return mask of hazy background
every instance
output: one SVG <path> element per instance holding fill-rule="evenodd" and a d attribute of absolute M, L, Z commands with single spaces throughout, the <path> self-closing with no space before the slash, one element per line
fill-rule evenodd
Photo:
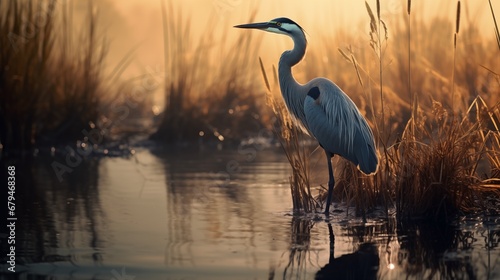
<path fill-rule="evenodd" d="M 165 1 L 166 6 L 172 5 L 175 16 L 183 16 L 184 20 L 190 19 L 192 30 L 193 42 L 198 42 L 197 38 L 209 28 L 214 28 L 221 32 L 227 32 L 229 40 L 244 31 L 231 28 L 237 24 L 246 23 L 255 11 L 255 21 L 267 21 L 273 18 L 285 16 L 297 21 L 307 32 L 310 45 L 322 43 L 314 40 L 326 34 L 336 36 L 339 30 L 355 36 L 355 42 L 351 38 L 336 46 L 331 46 L 332 49 L 352 45 L 359 48 L 369 48 L 369 22 L 364 1 L 319 0 L 308 2 L 296 0 L 280 1 L 206 0 Z M 163 68 L 163 31 L 161 9 L 161 0 L 130 0 L 124 1 L 110 0 L 94 1 L 95 10 L 99 15 L 102 31 L 108 39 L 110 45 L 106 70 L 111 71 L 127 53 L 136 48 L 133 52 L 133 61 L 123 74 L 123 78 L 132 78 L 142 74 L 149 69 Z M 488 1 L 462 1 L 462 10 L 461 29 L 469 25 L 476 25 L 486 34 L 482 35 L 494 38 L 493 29 L 493 21 L 489 10 Z M 457 1 L 412 1 L 412 19 L 425 21 L 437 16 L 454 21 Z M 276 64 L 282 51 L 291 47 L 291 41 L 284 36 L 265 36 L 262 32 L 262 44 L 259 53 L 268 64 Z M 387 0 L 381 2 L 381 13 L 389 28 L 389 39 L 390 41 L 391 23 L 401 19 L 406 13 L 407 0 Z M 163 106 L 163 87 L 159 87 L 155 96 L 156 105 Z M 79 5 L 77 11 L 84 15 L 88 6 L 86 1 L 75 1 L 75 5 Z M 413 29 L 414 38 L 418 37 L 419 29 Z M 375 1 L 368 2 L 375 10 Z M 258 68 L 258 61 L 256 57 L 254 66 Z M 449 34 L 451 47 L 453 34 Z M 221 45 L 228 42 L 220 42 Z M 340 59 L 339 57 L 329 59 Z"/>

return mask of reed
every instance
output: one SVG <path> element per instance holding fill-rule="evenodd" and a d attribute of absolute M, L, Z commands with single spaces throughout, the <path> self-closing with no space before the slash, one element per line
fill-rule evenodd
<path fill-rule="evenodd" d="M 260 41 L 255 39 L 253 33 L 242 33 L 233 40 L 228 39 L 228 28 L 220 28 L 221 33 L 217 33 L 217 20 L 216 15 L 212 15 L 201 38 L 195 41 L 192 35 L 191 26 L 191 21 L 180 9 L 176 9 L 170 1 L 166 4 L 162 1 L 162 9 L 164 41 L 165 87 L 165 106 L 158 129 L 151 138 L 169 143 L 211 142 L 228 143 L 238 143 L 242 139 L 256 134 L 266 126 L 266 118 L 261 116 L 263 102 L 255 98 L 255 92 L 262 92 L 253 82 L 257 79 L 259 72 L 252 70 L 259 47 Z"/>
<path fill-rule="evenodd" d="M 495 78 L 493 70 L 483 74 L 478 72 L 477 61 L 488 62 L 487 69 L 496 67 L 499 57 L 485 44 L 478 44 L 469 51 L 467 61 L 458 59 L 454 52 L 463 51 L 465 46 L 446 39 L 452 34 L 458 34 L 460 20 L 458 11 L 454 29 L 452 22 L 440 19 L 424 22 L 408 0 L 407 13 L 407 27 L 396 24 L 388 44 L 388 27 L 381 18 L 380 1 L 375 12 L 366 4 L 370 25 L 369 49 L 332 50 L 331 45 L 340 45 L 330 36 L 322 38 L 327 43 L 311 45 L 306 61 L 304 75 L 308 79 L 319 76 L 329 76 L 349 94 L 373 126 L 381 147 L 379 172 L 373 177 L 365 177 L 349 163 L 341 161 L 337 167 L 335 196 L 348 201 L 362 215 L 381 206 L 389 213 L 393 208 L 401 219 L 420 217 L 435 219 L 446 219 L 458 213 L 485 209 L 484 196 L 500 199 L 497 186 L 499 174 L 498 107 L 486 104 L 500 104 L 499 87 L 492 87 Z M 165 65 L 166 73 L 165 88 L 166 104 L 162 122 L 156 136 L 173 141 L 200 139 L 200 131 L 218 141 L 222 139 L 237 139 L 243 135 L 252 135 L 252 127 L 267 127 L 271 124 L 291 166 L 290 186 L 294 210 L 304 212 L 312 212 L 319 206 L 322 196 L 313 199 L 310 170 L 310 151 L 315 145 L 308 145 L 307 138 L 293 125 L 288 112 L 277 92 L 276 71 L 272 71 L 273 84 L 261 61 L 260 70 L 267 88 L 266 99 L 271 110 L 265 112 L 259 97 L 262 91 L 257 87 L 258 69 L 252 60 L 258 56 L 259 40 L 253 39 L 254 33 L 243 33 L 227 48 L 217 42 L 226 40 L 226 34 L 219 35 L 206 31 L 206 36 L 195 42 L 191 37 L 189 20 L 174 11 L 173 7 L 164 5 Z M 461 31 L 469 42 L 483 42 L 473 26 L 467 26 Z M 337 63 L 333 72 L 331 65 L 325 64 L 323 58 L 339 56 L 338 51 L 349 63 Z M 220 64 L 221 56 L 210 50 L 222 48 L 226 63 Z M 454 68 L 451 80 L 448 69 L 451 64 Z M 452 117 L 455 111 L 462 111 L 461 117 Z M 378 92 L 381 98 L 372 98 L 372 92 Z M 351 34 L 337 34 L 345 40 Z M 215 30 L 212 23 L 208 23 L 209 30 Z M 424 41 L 420 34 L 430 34 Z M 411 40 L 419 40 L 419 44 L 411 44 Z M 397 58 L 388 63 L 388 57 Z M 374 79 L 370 73 L 379 73 Z M 477 97 L 478 87 L 482 95 Z M 378 63 L 374 63 L 374 52 Z"/>
<path fill-rule="evenodd" d="M 92 12 L 92 1 L 88 2 L 89 12 L 84 23 L 78 31 L 71 30 L 73 18 L 71 1 L 62 3 L 58 1 L 19 1 L 12 0 L 0 2 L 0 34 L 1 53 L 0 59 L 0 140 L 3 152 L 29 151 L 34 145 L 53 145 L 83 138 L 82 130 L 92 128 L 98 121 L 100 114 L 99 108 L 105 87 L 102 71 L 107 49 L 105 38 L 99 36 L 97 31 L 98 16 Z"/>
<path fill-rule="evenodd" d="M 373 12 L 366 3 L 370 27 L 370 36 L 367 43 L 368 51 L 359 46 L 336 49 L 333 53 L 331 48 L 317 49 L 313 44 L 307 58 L 307 65 L 315 65 L 306 69 L 309 78 L 322 75 L 332 78 L 346 91 L 373 125 L 375 135 L 380 135 L 384 129 L 381 124 L 381 108 L 385 108 L 385 136 L 380 143 L 380 169 L 374 177 L 365 177 L 350 163 L 341 160 L 337 167 L 335 197 L 343 199 L 356 208 L 358 214 L 363 215 L 379 207 L 384 207 L 390 214 L 394 208 L 399 220 L 419 218 L 445 220 L 457 214 L 478 211 L 495 211 L 494 201 L 500 201 L 499 175 L 497 157 L 498 151 L 498 110 L 500 86 L 498 72 L 494 70 L 499 62 L 498 50 L 482 37 L 476 26 L 470 23 L 460 27 L 461 12 L 459 7 L 453 22 L 435 18 L 426 23 L 408 2 L 405 14 L 406 20 L 399 21 L 391 31 L 391 43 L 385 46 L 386 57 L 397 58 L 389 63 L 383 63 L 380 54 L 378 14 Z M 343 58 L 349 63 L 336 62 L 334 74 L 331 65 L 321 63 L 321 56 Z M 467 42 L 486 42 L 466 45 L 445 39 L 460 31 Z M 328 37 L 324 46 L 340 45 L 340 43 Z M 371 91 L 383 92 L 383 98 L 371 98 Z M 346 41 L 352 35 L 339 32 L 336 36 Z M 452 64 L 454 69 L 450 79 L 448 70 Z M 411 44 L 412 38 L 418 39 L 420 44 Z M 421 38 L 422 34 L 433 34 L 428 38 Z M 464 58 L 454 53 L 468 53 Z M 481 73 L 478 63 L 486 70 Z M 373 78 L 371 73 L 380 73 Z M 373 52 L 378 63 L 374 63 Z"/>
<path fill-rule="evenodd" d="M 410 105 L 411 117 L 406 124 L 399 137 L 395 138 L 381 156 L 381 168 L 373 178 L 365 178 L 357 172 L 351 164 L 346 164 L 341 171 L 339 186 L 343 190 L 349 190 L 349 198 L 362 214 L 376 205 L 385 204 L 387 208 L 394 206 L 399 219 L 427 218 L 437 220 L 447 220 L 457 214 L 488 209 L 487 203 L 482 202 L 484 197 L 495 197 L 493 201 L 499 201 L 500 195 L 498 184 L 497 139 L 500 134 L 498 127 L 498 105 L 489 107 L 484 99 L 479 96 L 475 97 L 466 108 L 456 106 L 454 98 L 457 41 L 460 23 L 460 3 L 458 1 L 453 46 L 453 60 L 451 113 L 441 102 L 434 100 L 430 111 L 419 110 L 416 103 Z M 408 54 L 408 89 L 411 90 L 410 84 L 416 73 L 410 71 L 411 53 Z M 460 110 L 464 113 L 461 119 L 455 118 L 454 110 Z M 408 23 L 408 44 L 410 44 L 411 30 Z M 363 66 L 356 66 L 356 76 L 360 76 L 358 69 L 363 69 Z M 371 23 L 374 19 L 373 15 L 367 7 Z M 410 3 L 408 3 L 408 15 L 410 15 Z M 466 65 L 462 71 L 470 71 Z M 373 36 L 369 43 L 373 47 Z M 410 98 L 411 102 L 417 99 Z"/>
<path fill-rule="evenodd" d="M 412 55 L 411 46 L 411 0 L 408 0 L 407 3 L 408 26 L 408 73 L 407 77 L 408 81 L 408 95 L 409 93 L 411 116 L 412 128 L 413 130 L 413 125 L 417 120 L 415 119 L 417 116 L 418 101 L 418 97 L 417 95 L 413 93 L 411 85 L 411 53 Z"/>
<path fill-rule="evenodd" d="M 316 207 L 319 206 L 311 191 L 310 156 L 312 151 L 310 145 L 306 142 L 307 138 L 297 125 L 293 121 L 282 98 L 276 96 L 278 80 L 276 72 L 273 67 L 274 84 L 271 86 L 261 58 L 259 58 L 260 66 L 262 74 L 267 90 L 266 96 L 267 104 L 271 107 L 274 114 L 274 127 L 273 125 L 274 134 L 278 139 L 292 169 L 292 174 L 289 179 L 294 212 L 301 212 L 310 213 L 316 210 Z"/>
<path fill-rule="evenodd" d="M 377 17 L 375 17 L 368 2 L 365 1 L 365 5 L 370 19 L 370 46 L 377 56 L 379 64 L 378 63 L 379 83 L 380 111 L 381 117 L 378 126 L 380 129 L 379 139 L 383 140 L 381 144 L 385 146 L 386 142 L 385 136 L 387 134 L 385 125 L 386 123 L 386 116 L 384 100 L 384 89 L 383 66 L 384 55 L 385 51 L 385 47 L 387 43 L 388 37 L 387 27 L 385 23 L 380 16 L 380 1 L 378 0 L 376 2 L 376 9 Z"/>
<path fill-rule="evenodd" d="M 493 20 L 494 24 L 495 35 L 497 44 L 500 51 L 500 33 L 498 25 L 491 1 L 492 0 L 489 0 L 489 5 Z"/>
<path fill-rule="evenodd" d="M 459 31 L 460 24 L 461 4 L 460 0 L 457 3 L 456 13 L 455 28 L 454 38 L 453 51 L 453 58 L 452 79 L 452 84 L 451 82 L 452 87 L 451 91 L 452 97 L 452 105 L 453 114 L 455 111 L 455 77 L 456 57 L 456 53 L 457 39 Z"/>

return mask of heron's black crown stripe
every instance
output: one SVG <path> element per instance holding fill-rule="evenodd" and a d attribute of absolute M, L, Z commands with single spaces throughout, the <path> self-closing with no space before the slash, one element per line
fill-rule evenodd
<path fill-rule="evenodd" d="M 281 17 L 279 18 L 274 19 L 271 21 L 278 22 L 292 24 L 296 25 L 297 26 L 302 30 L 304 29 L 298 24 L 292 20 L 288 18 L 284 17 Z"/>
<path fill-rule="evenodd" d="M 307 95 L 311 97 L 315 100 L 317 100 L 319 98 L 320 92 L 318 87 L 314 87 L 310 89 Z"/>

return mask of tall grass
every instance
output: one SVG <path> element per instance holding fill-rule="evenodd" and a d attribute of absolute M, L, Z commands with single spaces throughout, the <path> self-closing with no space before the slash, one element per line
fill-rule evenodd
<path fill-rule="evenodd" d="M 460 213 L 480 210 L 484 210 L 483 195 L 493 195 L 496 200 L 500 199 L 500 189 L 497 185 L 498 167 L 497 159 L 499 130 L 497 117 L 498 105 L 488 106 L 486 101 L 480 96 L 471 99 L 466 95 L 477 93 L 471 90 L 468 94 L 464 86 L 472 79 L 479 79 L 478 75 L 468 75 L 472 67 L 478 68 L 477 64 L 473 66 L 467 61 L 460 66 L 456 61 L 456 55 L 458 51 L 457 35 L 459 30 L 460 16 L 460 2 L 458 2 L 453 47 L 453 69 L 451 81 L 451 104 L 446 102 L 446 92 L 434 91 L 432 97 L 432 107 L 419 108 L 417 102 L 413 103 L 412 92 L 408 93 L 413 104 L 410 105 L 411 116 L 401 132 L 392 137 L 392 142 L 382 155 L 380 169 L 371 181 L 353 171 L 352 165 L 345 166 L 340 181 L 349 182 L 357 207 L 368 208 L 381 203 L 389 207 L 395 206 L 399 219 L 420 217 L 436 219 L 445 219 Z M 419 75 L 414 71 L 407 70 L 409 83 L 414 79 L 413 75 Z M 455 91 L 462 93 L 462 102 L 456 103 Z M 430 79 L 433 75 L 444 81 L 444 76 L 431 71 Z M 463 117 L 459 119 L 454 118 L 455 110 L 460 111 Z M 472 56 L 487 50 L 475 50 Z M 455 87 L 455 77 L 463 77 L 462 81 L 458 80 Z M 458 106 L 466 102 L 470 102 L 468 107 Z M 373 15 L 368 8 L 371 22 L 373 22 Z M 411 31 L 408 25 L 408 39 Z M 407 57 L 414 57 L 409 52 Z M 419 53 L 425 57 L 427 53 Z M 408 59 L 408 67 L 412 61 Z M 436 100 L 443 97 L 442 102 Z"/>
<path fill-rule="evenodd" d="M 492 130 L 489 126 L 498 127 L 496 118 L 490 115 L 490 110 L 498 110 L 498 108 L 488 108 L 483 99 L 477 97 L 471 105 L 463 119 L 457 120 L 438 102 L 434 102 L 433 117 L 416 124 L 415 133 L 412 137 L 406 137 L 395 146 L 390 159 L 391 173 L 398 174 L 393 187 L 396 192 L 396 208 L 400 217 L 431 217 L 437 219 L 451 217 L 461 211 L 467 212 L 477 210 L 481 203 L 481 191 L 496 175 L 492 172 L 498 168 L 496 161 L 498 129 Z M 402 133 L 412 133 L 409 129 Z"/>
<path fill-rule="evenodd" d="M 324 76 L 332 79 L 345 90 L 368 119 L 381 146 L 380 171 L 373 177 L 362 176 L 350 163 L 341 160 L 336 169 L 337 186 L 334 194 L 355 206 L 362 214 L 381 205 L 388 209 L 395 208 L 399 217 L 428 217 L 436 219 L 445 218 L 461 212 L 484 209 L 484 195 L 499 199 L 498 179 L 499 175 L 499 123 L 500 85 L 496 69 L 500 63 L 499 51 L 478 32 L 478 28 L 469 22 L 462 23 L 461 40 L 454 40 L 453 34 L 458 34 L 458 23 L 440 18 L 427 20 L 408 3 L 406 11 L 402 11 L 402 19 L 389 26 L 383 22 L 379 0 L 375 12 L 366 4 L 370 29 L 367 35 L 365 48 L 343 48 L 336 39 L 350 40 L 354 35 L 341 33 L 311 40 L 310 49 L 303 65 L 303 73 L 296 73 L 308 79 Z M 192 35 L 190 18 L 166 2 L 162 2 L 165 76 L 165 108 L 158 131 L 152 137 L 169 142 L 183 142 L 212 140 L 225 142 L 251 136 L 263 128 L 274 127 L 292 169 L 290 184 L 294 209 L 309 212 L 314 211 L 319 204 L 314 198 L 309 159 L 312 147 L 297 128 L 293 125 L 276 87 L 276 82 L 271 87 L 268 76 L 261 66 L 268 90 L 267 100 L 272 110 L 266 110 L 263 88 L 257 81 L 261 80 L 256 62 L 259 53 L 260 37 L 256 38 L 257 32 L 239 32 L 235 40 L 231 40 L 226 27 L 222 33 L 215 32 L 218 23 L 213 18 L 198 40 Z M 324 57 L 336 58 L 335 68 L 324 62 Z M 344 61 L 332 45 L 338 46 L 348 63 Z M 374 99 L 371 92 L 379 93 Z M 386 37 L 391 32 L 391 41 Z M 272 77 L 277 80 L 274 70 Z"/>
<path fill-rule="evenodd" d="M 278 96 L 277 81 L 278 80 L 275 68 L 273 66 L 273 73 L 274 81 L 273 86 L 271 86 L 261 58 L 259 58 L 262 73 L 266 86 L 268 90 L 266 96 L 267 104 L 271 107 L 275 117 L 275 122 L 273 128 L 275 136 L 277 137 L 292 169 L 292 174 L 289 179 L 290 181 L 290 188 L 294 211 L 299 212 L 304 212 L 309 213 L 314 211 L 318 205 L 317 201 L 315 200 L 311 191 L 310 157 L 312 151 L 306 141 L 307 137 L 293 121 L 289 112 L 281 96 Z"/>
<path fill-rule="evenodd" d="M 370 20 L 370 46 L 376 54 L 378 59 L 379 84 L 380 108 L 380 113 L 381 115 L 379 124 L 377 124 L 380 132 L 379 137 L 382 141 L 382 146 L 383 144 L 385 148 L 385 139 L 386 131 L 385 126 L 386 122 L 385 118 L 384 91 L 383 86 L 384 82 L 383 75 L 383 65 L 385 49 L 386 49 L 383 45 L 387 43 L 388 37 L 387 27 L 385 23 L 380 16 L 380 1 L 378 0 L 376 2 L 376 11 L 377 17 L 375 17 L 369 4 L 365 0 L 365 4 Z"/>
<path fill-rule="evenodd" d="M 411 57 L 412 53 L 411 46 L 411 0 L 408 0 L 407 3 L 408 26 L 408 60 L 408 76 L 407 74 L 408 80 L 408 91 L 410 103 L 411 117 L 412 124 L 414 122 L 417 114 L 416 113 L 416 109 L 418 105 L 417 101 L 418 99 L 417 95 L 413 93 L 411 85 Z"/>
<path fill-rule="evenodd" d="M 461 44 L 456 38 L 459 30 L 460 4 L 458 4 L 454 29 L 451 22 L 437 18 L 427 23 L 417 13 L 413 21 L 416 25 L 410 25 L 411 3 L 409 2 L 405 13 L 408 19 L 406 28 L 399 23 L 390 31 L 380 18 L 378 7 L 375 14 L 366 3 L 371 28 L 366 43 L 375 54 L 376 64 L 372 52 L 340 48 L 340 56 L 330 48 L 320 49 L 312 44 L 306 60 L 306 73 L 307 79 L 331 74 L 330 66 L 323 63 L 322 57 L 343 57 L 354 67 L 346 68 L 340 63 L 336 63 L 334 80 L 350 95 L 370 122 L 374 124 L 374 134 L 381 140 L 380 165 L 378 173 L 371 177 L 364 176 L 350 163 L 341 160 L 337 167 L 335 197 L 342 198 L 356 207 L 360 216 L 382 205 L 386 210 L 395 209 L 399 219 L 424 218 L 438 220 L 446 220 L 456 214 L 491 209 L 490 201 L 500 201 L 499 142 L 500 132 L 499 128 L 500 84 L 491 83 L 499 76 L 490 74 L 498 72 L 490 69 L 499 66 L 499 52 L 483 40 L 476 27 L 469 23 L 461 32 L 467 42 L 478 42 L 474 44 Z M 293 168 L 298 165 L 294 160 L 290 160 L 293 172 L 303 172 L 291 177 L 306 178 L 309 170 Z M 292 145 L 284 145 L 287 155 L 297 148 Z M 419 39 L 419 44 L 411 47 L 411 38 Z M 371 91 L 378 91 L 381 98 L 372 98 Z M 390 43 L 384 36 L 389 30 L 392 34 Z M 401 58 L 387 64 L 386 57 Z M 305 180 L 301 190 L 311 188 Z M 329 42 L 325 46 L 335 45 L 330 38 L 324 38 Z M 378 82 L 372 77 L 370 73 L 378 73 Z M 339 34 L 345 41 L 349 34 Z M 300 198 L 297 192 L 292 199 Z M 481 72 L 481 66 L 489 70 Z"/>
<path fill-rule="evenodd" d="M 218 141 L 235 141 L 253 135 L 266 126 L 261 114 L 262 101 L 255 98 L 255 93 L 263 90 L 254 83 L 259 72 L 252 71 L 253 59 L 257 56 L 259 41 L 255 39 L 253 33 L 240 33 L 234 42 L 228 39 L 228 28 L 217 28 L 217 21 L 216 14 L 212 16 L 198 41 L 194 41 L 191 32 L 191 19 L 185 17 L 183 12 L 175 8 L 170 1 L 167 5 L 162 1 L 162 15 L 163 19 L 165 74 L 165 106 L 160 125 L 153 138 L 169 142 Z M 215 32 L 224 29 L 222 33 Z"/>
<path fill-rule="evenodd" d="M 23 1 L 10 0 L 0 2 L 0 42 L 2 46 L 0 54 L 0 141 L 4 152 L 9 151 L 29 150 L 33 145 L 55 144 L 83 138 L 82 129 L 90 129 L 98 122 L 100 102 L 105 90 L 102 73 L 103 65 L 107 51 L 105 39 L 97 32 L 98 16 L 93 12 L 92 1 L 88 1 L 89 11 L 79 32 L 72 29 L 73 23 L 73 14 L 72 1 Z"/>
<path fill-rule="evenodd" d="M 458 37 L 460 24 L 461 6 L 461 2 L 459 1 L 458 0 L 457 5 L 456 14 L 455 29 L 453 45 L 453 63 L 452 74 L 452 78 L 451 87 L 452 85 L 451 94 L 451 107 L 453 111 L 453 113 L 455 113 L 454 108 L 455 110 L 455 77 L 456 57 L 457 37 Z"/>
<path fill-rule="evenodd" d="M 493 8 L 493 6 L 491 2 L 491 0 L 489 0 L 489 5 L 492 16 L 493 21 L 494 25 L 495 35 L 498 47 L 500 50 L 500 32 L 496 18 Z"/>

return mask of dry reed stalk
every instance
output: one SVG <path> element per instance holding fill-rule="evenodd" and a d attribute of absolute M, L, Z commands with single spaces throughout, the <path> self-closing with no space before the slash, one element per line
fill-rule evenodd
<path fill-rule="evenodd" d="M 500 115 L 496 117 L 497 107 L 475 106 L 470 111 L 454 106 L 456 110 L 461 110 L 469 118 L 458 119 L 450 112 L 450 103 L 444 104 L 433 102 L 431 106 L 426 100 L 445 100 L 451 90 L 435 90 L 449 88 L 450 80 L 445 78 L 446 67 L 439 69 L 440 65 L 450 65 L 454 62 L 436 54 L 441 53 L 447 49 L 436 49 L 436 43 L 445 33 L 427 41 L 425 46 L 411 45 L 411 32 L 417 27 L 426 28 L 413 18 L 412 25 L 407 34 L 395 32 L 396 45 L 401 45 L 404 38 L 409 42 L 408 54 L 402 53 L 408 60 L 408 76 L 401 79 L 387 79 L 387 84 L 383 91 L 386 96 L 391 91 L 400 92 L 412 89 L 414 106 L 407 111 L 403 110 L 396 112 L 397 121 L 402 127 L 401 134 L 391 136 L 392 143 L 388 142 L 387 148 L 381 151 L 380 168 L 378 173 L 369 180 L 365 180 L 348 164 L 338 169 L 339 173 L 335 190 L 337 197 L 341 196 L 363 213 L 373 205 L 384 205 L 387 209 L 395 206 L 399 219 L 422 217 L 432 219 L 448 219 L 455 213 L 464 213 L 486 208 L 480 198 L 487 193 L 499 201 L 500 155 L 500 134 L 497 126 Z M 354 66 L 355 72 L 346 77 L 347 70 L 336 68 L 337 77 L 343 86 L 347 83 L 352 89 L 357 86 L 352 83 L 361 84 L 365 93 L 373 80 L 370 76 L 370 68 L 363 69 L 365 65 L 376 65 L 366 60 L 366 53 L 351 53 L 338 49 L 342 57 Z M 378 35 L 379 27 L 376 13 L 367 8 L 370 19 L 370 47 L 379 55 Z M 457 61 L 453 76 L 459 77 L 462 72 L 461 64 Z M 405 112 L 413 115 L 408 122 L 400 124 L 401 117 Z M 417 98 L 417 93 L 433 92 L 433 98 Z M 394 77 L 390 69 L 383 69 L 385 77 Z M 307 68 L 312 73 L 328 72 L 328 68 L 316 70 Z M 411 2 L 408 1 L 408 20 L 411 15 Z M 386 97 L 383 101 L 393 105 L 393 100 Z M 455 20 L 452 32 L 459 31 Z M 483 103 L 479 97 L 471 103 Z M 385 120 L 385 127 L 394 125 Z M 397 83 L 409 79 L 409 84 Z M 446 46 L 444 39 L 441 45 Z M 428 30 L 434 28 L 427 25 Z M 429 53 L 423 55 L 422 50 Z M 450 32 L 444 29 L 440 32 Z M 491 116 L 491 120 L 485 116 Z M 376 129 L 376 133 L 382 130 Z"/>
<path fill-rule="evenodd" d="M 500 175 L 498 150 L 500 146 L 500 134 L 497 123 L 500 116 L 485 118 L 485 116 L 492 116 L 492 112 L 500 112 L 495 105 L 495 110 L 488 109 L 485 102 L 478 96 L 470 105 L 475 108 L 475 116 L 471 115 L 472 109 L 468 110 L 464 119 L 460 122 L 451 117 L 440 103 L 434 102 L 433 113 L 422 111 L 418 117 L 417 106 L 411 106 L 412 118 L 407 122 L 399 140 L 386 149 L 381 158 L 381 168 L 372 180 L 361 182 L 348 165 L 343 168 L 339 177 L 337 192 L 341 189 L 357 207 L 365 207 L 376 201 L 384 201 L 387 208 L 395 204 L 399 219 L 421 217 L 435 219 L 448 219 L 455 213 L 473 211 L 479 209 L 478 198 L 485 193 L 481 188 L 500 200 L 499 191 Z M 368 14 L 371 20 L 371 35 L 370 46 L 379 53 L 378 31 L 375 17 L 367 5 Z M 490 176 L 483 180 L 480 175 L 484 172 L 477 169 L 485 165 L 484 161 L 488 162 Z M 342 56 L 354 66 L 354 57 L 339 49 Z M 408 29 L 408 63 L 411 64 L 410 45 L 411 33 Z M 459 31 L 460 8 L 458 8 L 455 32 Z M 413 73 L 408 70 L 409 89 L 410 91 Z M 411 13 L 411 2 L 408 0 L 408 19 Z M 355 70 L 359 80 L 359 69 L 359 65 Z M 410 99 L 416 102 L 416 97 Z"/>
<path fill-rule="evenodd" d="M 212 15 L 205 25 L 206 29 L 196 41 L 192 35 L 191 20 L 179 8 L 178 12 L 171 1 L 164 4 L 162 0 L 162 8 L 165 66 L 165 108 L 160 125 L 152 137 L 163 142 L 176 143 L 185 142 L 198 143 L 213 142 L 233 144 L 253 133 L 257 134 L 263 127 L 268 127 L 266 121 L 270 118 L 270 114 L 263 109 L 255 92 L 259 92 L 256 85 L 253 81 L 257 80 L 259 73 L 253 68 L 254 64 L 252 58 L 256 58 L 259 47 L 260 41 L 255 40 L 253 33 L 243 33 L 231 40 L 229 39 L 230 29 L 224 28 L 222 33 L 216 33 L 219 23 L 216 15 Z M 253 14 L 248 21 L 252 21 Z M 268 115 L 262 116 L 265 111 Z"/>
<path fill-rule="evenodd" d="M 455 28 L 454 39 L 453 60 L 452 81 L 452 88 L 451 92 L 452 96 L 452 109 L 453 115 L 455 112 L 455 86 L 456 56 L 456 51 L 457 39 L 459 31 L 460 23 L 461 4 L 460 0 L 457 3 L 456 15 Z"/>
<path fill-rule="evenodd" d="M 459 123 L 454 117 L 449 118 L 447 112 L 440 103 L 434 102 L 434 118 L 425 126 L 420 125 L 416 127 L 418 142 L 402 140 L 398 147 L 400 155 L 395 165 L 395 174 L 401 174 L 396 185 L 396 204 L 399 215 L 403 217 L 410 217 L 421 216 L 436 219 L 446 219 L 455 213 L 472 211 L 480 208 L 477 198 L 484 193 L 477 188 L 484 188 L 493 182 L 497 182 L 497 178 L 481 179 L 478 174 L 485 172 L 477 170 L 480 163 L 484 166 L 484 160 L 488 160 L 491 172 L 497 168 L 498 161 L 496 157 L 496 137 L 491 136 L 499 134 L 496 121 L 486 112 L 490 111 L 482 98 L 477 97 L 471 104 L 464 118 Z M 493 125 L 494 131 L 487 127 Z"/>
<path fill-rule="evenodd" d="M 492 0 L 489 0 L 489 5 L 492 15 L 492 16 L 494 23 L 495 35 L 497 43 L 499 49 L 500 51 L 500 34 L 499 27 L 497 23 L 496 18 L 491 1 Z"/>
<path fill-rule="evenodd" d="M 383 66 L 382 64 L 383 60 L 384 52 L 382 48 L 383 41 L 382 40 L 382 28 L 384 33 L 384 41 L 387 42 L 388 38 L 388 32 L 387 27 L 385 23 L 380 17 L 380 4 L 379 0 L 377 0 L 377 19 L 374 15 L 369 4 L 365 0 L 365 4 L 370 20 L 370 45 L 373 50 L 376 54 L 379 62 L 378 66 L 379 78 L 379 91 L 381 111 L 381 122 L 376 127 L 380 127 L 379 136 L 381 140 L 382 145 L 387 146 L 387 133 L 385 125 L 386 120 L 385 103 L 383 88 L 384 84 L 383 71 Z"/>
<path fill-rule="evenodd" d="M 318 204 L 313 197 L 310 186 L 309 154 L 303 142 L 304 136 L 300 129 L 294 124 L 290 115 L 282 99 L 276 99 L 273 95 L 273 91 L 269 83 L 268 77 L 263 65 L 261 58 L 259 57 L 260 68 L 267 88 L 266 98 L 268 105 L 272 108 L 278 125 L 273 127 L 274 133 L 278 138 L 282 148 L 292 169 L 292 174 L 290 177 L 290 187 L 294 211 L 303 211 L 307 213 L 313 212 Z M 276 73 L 274 73 L 275 81 L 277 80 Z"/>
<path fill-rule="evenodd" d="M 380 12 L 381 8 L 380 7 L 380 0 L 376 0 L 376 1 L 377 17 L 379 21 L 379 30 L 380 28 L 380 19 L 381 21 Z"/>
<path fill-rule="evenodd" d="M 57 1 L 8 1 L 2 3 L 0 31 L 7 36 L 0 36 L 0 42 L 3 47 L 0 62 L 0 68 L 10 70 L 0 73 L 0 94 L 1 104 L 9 104 L 7 109 L 0 108 L 0 120 L 6 118 L 0 128 L 0 141 L 6 150 L 28 150 L 35 145 L 56 145 L 74 141 L 83 138 L 82 129 L 91 129 L 98 123 L 101 106 L 105 106 L 104 96 L 106 80 L 103 74 L 104 62 L 107 52 L 106 39 L 98 35 L 98 16 L 94 11 L 91 1 L 87 5 L 88 14 L 80 30 L 73 30 L 73 1 L 64 1 L 61 5 L 57 5 Z"/>
<path fill-rule="evenodd" d="M 413 93 L 411 85 L 411 0 L 408 0 L 407 3 L 408 25 L 408 89 L 410 100 L 411 120 L 412 128 L 412 136 L 414 136 L 414 123 L 418 121 L 416 119 L 417 117 L 417 112 L 416 112 L 418 107 L 417 100 L 417 95 Z"/>

